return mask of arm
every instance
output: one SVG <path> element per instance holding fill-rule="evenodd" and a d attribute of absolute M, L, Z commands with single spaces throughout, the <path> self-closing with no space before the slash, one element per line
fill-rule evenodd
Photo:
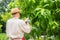
<path fill-rule="evenodd" d="M 12 34 L 10 33 L 12 33 L 11 30 L 11 26 L 9 22 L 7 20 L 6 27 L 6 33 L 8 37 L 13 38 Z"/>
<path fill-rule="evenodd" d="M 26 24 L 23 20 L 20 24 L 20 28 L 21 28 L 23 32 L 28 33 L 30 33 L 31 30 L 30 25 L 29 23 Z"/>

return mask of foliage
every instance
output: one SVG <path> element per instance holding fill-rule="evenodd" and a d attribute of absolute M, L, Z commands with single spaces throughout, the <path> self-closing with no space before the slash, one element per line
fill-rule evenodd
<path fill-rule="evenodd" d="M 7 5 L 9 4 L 11 0 L 0 0 L 0 14 L 4 13 L 6 10 Z"/>
<path fill-rule="evenodd" d="M 5 22 L 12 17 L 11 14 L 12 13 L 6 12 L 4 13 L 6 14 L 1 14 L 1 18 L 3 18 L 1 20 Z"/>
<path fill-rule="evenodd" d="M 5 12 L 5 14 L 1 15 L 2 19 L 1 20 L 5 22 L 10 18 L 11 18 L 11 15 L 9 13 L 11 9 L 16 7 L 20 8 L 21 18 L 24 19 L 25 17 L 29 17 L 29 18 L 31 21 L 31 23 L 30 23 L 32 27 L 32 30 L 30 34 L 25 35 L 25 36 L 29 35 L 29 36 L 25 38 L 29 39 L 31 37 L 35 38 L 38 37 L 39 39 L 39 36 L 44 35 L 48 35 L 49 36 L 58 34 L 57 33 L 56 31 L 57 29 L 60 25 L 60 1 L 58 0 L 15 0 L 13 1 L 12 1 L 8 4 L 6 9 L 7 9 L 8 12 Z M 9 16 L 9 17 L 8 18 L 8 16 Z M 58 31 L 58 33 L 59 33 L 59 32 Z"/>
<path fill-rule="evenodd" d="M 0 33 L 0 40 L 7 40 L 8 39 L 5 33 Z"/>
<path fill-rule="evenodd" d="M 11 0 L 0 0 L 0 20 L 0 24 L 3 25 L 0 29 L 1 32 L 5 32 L 5 29 L 6 19 L 5 15 L 4 15 L 5 13 L 7 10 L 6 8 L 8 4 L 9 4 Z M 4 16 L 2 19 L 2 17 L 1 17 L 3 14 Z M 5 20 L 2 20 L 3 18 Z M 8 15 L 8 14 L 7 13 L 7 15 Z"/>
<path fill-rule="evenodd" d="M 0 33 L 2 32 L 2 28 L 1 30 L 2 25 L 0 23 Z"/>

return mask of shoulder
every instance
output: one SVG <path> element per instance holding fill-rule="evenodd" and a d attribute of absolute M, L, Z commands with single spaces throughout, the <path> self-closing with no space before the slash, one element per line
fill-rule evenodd
<path fill-rule="evenodd" d="M 10 20 L 7 20 L 7 23 L 12 21 L 12 19 L 8 19 Z"/>
<path fill-rule="evenodd" d="M 22 23 L 24 22 L 24 20 L 18 19 L 19 22 Z"/>

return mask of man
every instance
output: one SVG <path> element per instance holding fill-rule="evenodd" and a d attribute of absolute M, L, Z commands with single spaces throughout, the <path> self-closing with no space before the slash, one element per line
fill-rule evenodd
<path fill-rule="evenodd" d="M 24 40 L 24 33 L 30 33 L 31 29 L 29 23 L 24 23 L 27 21 L 24 21 L 18 18 L 20 18 L 20 12 L 18 11 L 21 11 L 17 8 L 13 8 L 11 11 L 11 13 L 13 17 L 13 18 L 8 20 L 6 24 L 6 31 L 7 35 L 9 38 L 9 40 Z"/>

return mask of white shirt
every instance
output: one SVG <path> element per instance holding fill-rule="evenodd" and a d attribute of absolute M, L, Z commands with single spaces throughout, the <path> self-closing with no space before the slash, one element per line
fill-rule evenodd
<path fill-rule="evenodd" d="M 6 24 L 6 32 L 8 37 L 15 38 L 20 38 L 24 37 L 24 31 L 26 33 L 30 33 L 31 30 L 29 25 L 28 25 L 22 20 L 15 18 L 11 18 L 13 19 L 8 20 Z"/>

